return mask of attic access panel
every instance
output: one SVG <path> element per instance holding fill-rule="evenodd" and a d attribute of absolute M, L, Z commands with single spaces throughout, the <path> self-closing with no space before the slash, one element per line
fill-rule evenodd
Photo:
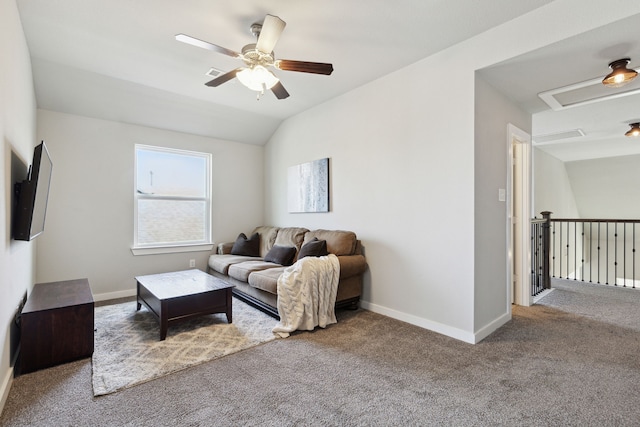
<path fill-rule="evenodd" d="M 549 107 L 556 111 L 563 110 L 569 108 L 632 95 L 640 93 L 640 78 L 639 78 L 624 86 L 619 88 L 608 87 L 602 84 L 602 78 L 596 78 L 591 80 L 586 81 L 543 92 L 538 95 Z"/>

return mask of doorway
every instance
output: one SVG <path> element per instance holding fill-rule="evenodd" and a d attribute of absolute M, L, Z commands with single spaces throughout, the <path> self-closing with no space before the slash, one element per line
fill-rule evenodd
<path fill-rule="evenodd" d="M 531 254 L 530 242 L 531 238 L 530 224 L 532 203 L 532 171 L 531 136 L 514 125 L 508 124 L 508 169 L 507 232 L 508 258 L 507 262 L 508 270 L 508 292 L 510 296 L 509 301 L 518 305 L 529 306 L 533 303 L 530 290 Z"/>

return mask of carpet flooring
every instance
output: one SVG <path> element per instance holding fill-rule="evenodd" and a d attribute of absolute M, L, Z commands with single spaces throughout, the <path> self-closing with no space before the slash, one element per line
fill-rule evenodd
<path fill-rule="evenodd" d="M 272 330 L 278 321 L 273 318 L 233 297 L 233 323 L 229 324 L 225 314 L 216 314 L 199 317 L 170 324 L 166 339 L 159 341 L 159 323 L 144 306 L 137 312 L 136 301 L 99 307 L 95 308 L 95 347 L 92 359 L 93 374 L 92 379 L 94 395 L 104 395 L 154 379 L 208 361 L 240 351 L 276 338 Z"/>
<path fill-rule="evenodd" d="M 513 307 L 513 319 L 479 344 L 471 345 L 365 310 L 338 312 L 338 323 L 321 330 L 293 334 L 290 338 L 273 341 L 106 396 L 93 397 L 91 387 L 91 363 L 88 359 L 15 378 L 0 423 L 4 426 L 382 426 L 634 426 L 640 425 L 640 331 L 627 325 L 603 320 L 580 305 L 577 313 L 544 303 L 547 297 L 557 298 L 572 290 L 556 289 L 535 307 Z M 626 295 L 639 307 L 640 293 Z M 586 298 L 589 306 L 597 310 L 598 304 Z"/>
<path fill-rule="evenodd" d="M 640 289 L 618 287 L 580 282 L 568 279 L 552 279 L 552 292 L 541 299 L 539 304 L 586 317 L 597 321 L 632 329 L 640 331 Z"/>

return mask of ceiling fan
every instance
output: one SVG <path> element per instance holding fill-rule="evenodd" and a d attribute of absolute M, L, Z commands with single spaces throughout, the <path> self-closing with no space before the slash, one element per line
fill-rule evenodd
<path fill-rule="evenodd" d="M 266 15 L 263 23 L 253 23 L 250 28 L 257 39 L 257 43 L 245 45 L 240 53 L 196 38 L 183 34 L 176 34 L 176 40 L 199 47 L 240 59 L 245 63 L 245 67 L 240 67 L 221 75 L 205 84 L 210 87 L 216 87 L 236 77 L 245 86 L 258 92 L 258 100 L 266 90 L 270 89 L 278 99 L 286 99 L 289 94 L 277 77 L 267 68 L 271 67 L 281 70 L 326 75 L 330 75 L 333 71 L 333 64 L 280 59 L 275 59 L 273 49 L 286 25 L 285 21 L 276 16 Z"/>

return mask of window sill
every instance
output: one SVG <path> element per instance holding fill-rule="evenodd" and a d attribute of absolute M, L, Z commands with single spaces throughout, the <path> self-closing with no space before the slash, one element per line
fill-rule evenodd
<path fill-rule="evenodd" d="M 206 251 L 211 251 L 215 245 L 213 244 L 188 245 L 182 246 L 173 246 L 151 247 L 138 247 L 130 248 L 134 256 L 145 255 L 163 254 L 176 253 L 193 252 Z"/>

